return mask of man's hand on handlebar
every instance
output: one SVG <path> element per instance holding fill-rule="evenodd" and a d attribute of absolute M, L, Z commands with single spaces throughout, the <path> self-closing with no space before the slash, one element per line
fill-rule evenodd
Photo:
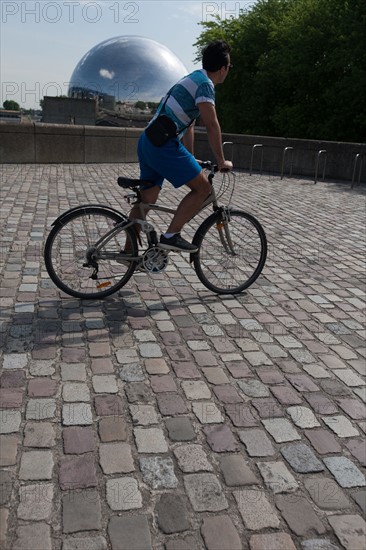
<path fill-rule="evenodd" d="M 220 172 L 228 172 L 232 170 L 233 168 L 233 163 L 230 161 L 226 160 L 222 163 L 218 163 L 218 168 Z"/>
<path fill-rule="evenodd" d="M 199 164 L 203 169 L 207 169 L 212 170 L 215 172 L 228 172 L 232 170 L 233 169 L 233 165 L 231 161 L 229 161 L 225 160 L 220 166 L 214 164 L 210 161 L 204 161 L 198 160 L 196 159 Z"/>

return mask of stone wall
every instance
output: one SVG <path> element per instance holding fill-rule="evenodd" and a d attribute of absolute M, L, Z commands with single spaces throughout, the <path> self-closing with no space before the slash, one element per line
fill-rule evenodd
<path fill-rule="evenodd" d="M 17 125 L 0 123 L 0 163 L 34 163 L 47 164 L 70 163 L 110 163 L 133 162 L 137 161 L 136 148 L 141 129 L 117 128 L 111 128 L 91 126 L 63 125 L 37 123 Z"/>
<path fill-rule="evenodd" d="M 40 163 L 44 164 L 71 163 L 117 163 L 137 161 L 136 148 L 141 129 L 45 124 L 36 123 L 15 125 L 10 123 L 0 122 L 0 163 Z M 361 182 L 366 182 L 366 144 L 330 142 L 247 135 L 223 134 L 224 141 L 233 142 L 232 151 L 234 164 L 236 168 L 250 171 L 254 174 L 261 171 L 287 176 L 291 173 L 295 176 L 315 177 L 316 165 L 318 161 L 318 180 L 322 178 L 325 165 L 325 178 L 352 181 L 355 164 L 356 155 L 360 155 L 357 161 L 355 177 L 357 182 L 360 167 L 362 162 Z M 212 158 L 205 131 L 196 131 L 196 157 L 206 160 Z M 230 146 L 227 147 L 227 159 L 231 156 Z M 283 156 L 284 148 L 293 148 L 287 150 L 284 161 Z M 319 151 L 327 151 L 318 156 Z M 253 149 L 254 144 L 260 146 Z"/>

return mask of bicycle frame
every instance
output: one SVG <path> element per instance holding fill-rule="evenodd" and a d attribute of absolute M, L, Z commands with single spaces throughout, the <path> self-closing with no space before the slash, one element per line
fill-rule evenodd
<path fill-rule="evenodd" d="M 139 204 L 140 213 L 142 218 L 142 220 L 137 219 L 133 220 L 135 224 L 145 219 L 144 218 L 145 212 L 149 210 L 159 211 L 172 214 L 175 214 L 176 209 L 172 209 L 158 204 L 150 203 L 145 203 L 141 201 Z M 211 193 L 201 206 L 199 213 L 212 203 L 215 211 L 218 207 L 215 191 L 213 187 Z"/>
<path fill-rule="evenodd" d="M 137 201 L 140 210 L 141 218 L 145 220 L 145 212 L 148 210 L 152 210 L 159 211 L 172 214 L 175 214 L 176 209 L 172 209 L 158 204 L 152 203 L 145 203 L 141 201 Z M 213 208 L 214 210 L 218 209 L 218 205 L 215 190 L 213 186 L 213 182 L 214 174 L 213 168 L 212 167 L 210 173 L 208 176 L 209 181 L 211 185 L 211 193 L 203 203 L 200 208 L 199 213 L 204 209 L 211 204 L 213 204 Z M 141 220 L 136 219 L 133 223 L 137 223 Z"/>
<path fill-rule="evenodd" d="M 140 225 L 142 231 L 146 234 L 149 246 L 157 243 L 153 241 L 156 237 L 156 233 L 153 225 L 145 220 L 145 216 L 147 211 L 151 210 L 174 215 L 177 210 L 154 203 L 144 203 L 141 199 L 140 191 L 136 190 L 133 194 L 125 195 L 125 198 L 130 205 L 132 197 L 138 199 L 131 204 L 137 204 L 139 208 L 141 218 L 138 218 L 120 222 L 112 229 L 105 234 L 94 246 L 98 254 L 103 246 L 104 246 L 123 229 L 137 224 Z M 218 227 L 219 237 L 222 244 L 230 255 L 235 255 L 233 244 L 230 235 L 227 222 L 229 217 L 227 208 L 223 207 L 225 212 L 222 224 L 224 228 L 225 238 L 221 227 Z M 212 204 L 214 212 L 220 208 L 218 204 L 216 194 L 213 186 L 214 170 L 212 166 L 208 178 L 211 185 L 211 193 L 203 203 L 199 211 L 200 212 Z M 106 253 L 102 253 L 98 256 L 102 259 L 113 259 L 117 257 L 117 253 L 110 254 Z M 125 259 L 131 261 L 137 261 L 141 259 L 141 256 L 130 256 Z"/>

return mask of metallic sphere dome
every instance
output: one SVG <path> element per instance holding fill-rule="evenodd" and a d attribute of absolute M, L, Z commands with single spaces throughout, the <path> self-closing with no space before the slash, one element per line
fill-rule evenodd
<path fill-rule="evenodd" d="M 97 45 L 84 55 L 76 67 L 72 75 L 68 93 L 69 97 L 98 97 L 123 102 L 159 102 L 173 84 L 188 72 L 178 57 L 163 45 L 151 39 L 137 36 L 121 36 L 106 40 Z"/>

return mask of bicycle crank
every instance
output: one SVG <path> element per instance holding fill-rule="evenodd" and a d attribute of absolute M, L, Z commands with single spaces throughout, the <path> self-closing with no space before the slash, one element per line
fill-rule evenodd
<path fill-rule="evenodd" d="M 142 264 L 146 272 L 157 273 L 163 272 L 166 268 L 168 264 L 168 252 L 159 248 L 155 247 L 150 247 L 143 255 L 142 260 Z"/>

